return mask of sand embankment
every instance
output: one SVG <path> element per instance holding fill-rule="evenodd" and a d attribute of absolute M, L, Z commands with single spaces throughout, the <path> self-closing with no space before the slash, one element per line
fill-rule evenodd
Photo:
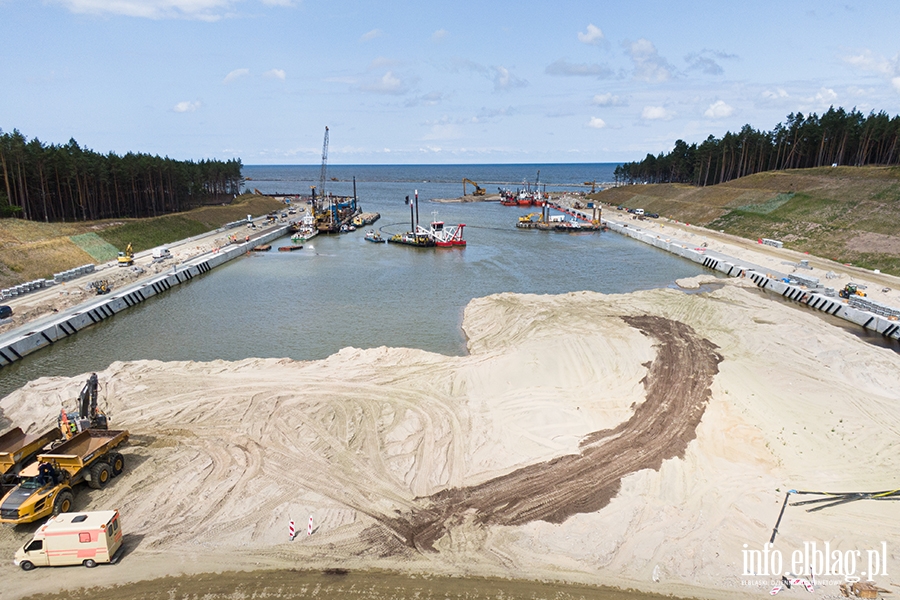
<path fill-rule="evenodd" d="M 768 540 L 787 488 L 848 491 L 893 489 L 900 464 L 900 354 L 872 345 L 809 311 L 771 300 L 741 280 L 714 280 L 722 286 L 702 294 L 663 289 L 616 296 L 585 292 L 554 296 L 501 294 L 471 301 L 463 318 L 471 355 L 452 358 L 412 349 L 346 349 L 321 361 L 255 360 L 204 363 L 118 362 L 99 374 L 105 404 L 114 426 L 131 430 L 127 472 L 103 490 L 80 490 L 77 507 L 120 508 L 134 548 L 119 568 L 66 570 L 66 578 L 37 577 L 0 563 L 10 598 L 86 585 L 106 585 L 170 574 L 271 567 L 387 568 L 402 571 L 566 580 L 712 598 L 744 597 L 743 544 L 758 550 Z M 900 568 L 900 526 L 895 502 L 862 501 L 810 514 L 789 506 L 774 547 L 788 555 L 808 541 L 830 542 L 832 548 L 865 552 L 887 541 L 889 575 Z M 78 392 L 84 379 L 40 378 L 0 402 L 6 418 L 28 430 L 43 429 Z M 0 530 L 0 556 L 10 556 L 29 530 Z M 303 535 L 289 543 L 286 526 L 292 517 Z M 311 513 L 317 530 L 308 539 L 303 530 Z"/>

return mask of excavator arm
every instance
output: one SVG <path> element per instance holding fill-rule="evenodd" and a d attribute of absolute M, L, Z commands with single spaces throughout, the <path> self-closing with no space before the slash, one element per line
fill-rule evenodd
<path fill-rule="evenodd" d="M 474 196 L 484 196 L 486 192 L 484 188 L 482 188 L 475 182 L 464 177 L 462 181 L 463 185 L 463 195 L 466 196 L 466 183 L 470 184 L 476 189 L 473 193 Z"/>

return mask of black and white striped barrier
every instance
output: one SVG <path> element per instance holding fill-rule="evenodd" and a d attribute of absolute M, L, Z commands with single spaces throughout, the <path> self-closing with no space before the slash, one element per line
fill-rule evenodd
<path fill-rule="evenodd" d="M 25 332 L 13 336 L 0 345 L 0 367 L 10 364 L 33 352 L 56 342 L 139 304 L 154 296 L 164 293 L 173 287 L 191 280 L 195 277 L 208 272 L 214 268 L 244 254 L 257 245 L 268 243 L 286 234 L 288 226 L 283 226 L 245 243 L 227 246 L 214 253 L 203 255 L 188 261 L 169 272 L 163 273 L 137 286 L 126 287 L 120 293 L 102 297 L 81 306 L 78 312 L 68 313 L 50 321 L 43 321 L 40 326 L 29 325 L 19 328 Z"/>
<path fill-rule="evenodd" d="M 892 320 L 889 315 L 881 315 L 859 309 L 849 305 L 838 298 L 832 298 L 763 274 L 751 268 L 742 266 L 734 262 L 706 255 L 706 248 L 689 248 L 679 243 L 618 222 L 603 221 L 611 230 L 664 250 L 731 277 L 748 277 L 760 288 L 768 292 L 778 294 L 789 300 L 807 305 L 814 309 L 859 325 L 865 329 L 874 331 L 890 339 L 900 340 L 900 321 Z"/>

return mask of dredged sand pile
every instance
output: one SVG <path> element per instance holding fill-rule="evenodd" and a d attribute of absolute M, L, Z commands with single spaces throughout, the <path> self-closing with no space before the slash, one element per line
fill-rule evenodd
<path fill-rule="evenodd" d="M 742 596 L 743 544 L 758 550 L 768 540 L 786 489 L 873 490 L 894 488 L 900 459 L 900 355 L 875 346 L 805 310 L 773 301 L 736 279 L 719 288 L 691 295 L 671 288 L 616 296 L 585 292 L 554 296 L 501 294 L 471 301 L 463 318 L 471 355 L 453 358 L 407 348 L 346 349 L 321 361 L 255 360 L 204 363 L 116 362 L 99 375 L 113 427 L 131 430 L 127 472 L 105 490 L 79 490 L 77 508 L 119 508 L 134 548 L 120 568 L 67 570 L 64 581 L 0 567 L 16 597 L 84 585 L 111 584 L 169 574 L 278 566 L 366 568 L 602 583 L 679 595 Z M 886 540 L 888 573 L 899 568 L 897 504 L 863 501 L 811 514 L 789 506 L 775 545 L 787 555 L 806 541 L 831 542 L 831 547 L 864 552 Z M 70 406 L 84 380 L 40 378 L 0 402 L 7 419 L 33 432 L 54 421 L 63 400 Z M 0 534 L 0 555 L 10 556 L 29 531 L 5 529 Z M 294 543 L 287 540 L 287 523 L 293 517 L 301 534 Z M 304 530 L 310 513 L 317 531 L 308 539 Z"/>

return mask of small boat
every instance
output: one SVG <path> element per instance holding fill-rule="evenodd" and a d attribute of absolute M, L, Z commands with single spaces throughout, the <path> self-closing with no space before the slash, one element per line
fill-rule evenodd
<path fill-rule="evenodd" d="M 363 238 L 367 241 L 377 243 L 386 243 L 387 240 L 384 239 L 379 232 L 377 232 L 374 230 L 368 230 Z"/>
<path fill-rule="evenodd" d="M 269 251 L 271 248 L 271 244 L 262 244 L 264 245 L 259 245 L 252 248 L 251 250 L 257 252 L 262 252 Z"/>
<path fill-rule="evenodd" d="M 277 249 L 281 252 L 289 252 L 303 249 L 303 245 L 290 245 L 288 246 L 282 246 Z"/>

